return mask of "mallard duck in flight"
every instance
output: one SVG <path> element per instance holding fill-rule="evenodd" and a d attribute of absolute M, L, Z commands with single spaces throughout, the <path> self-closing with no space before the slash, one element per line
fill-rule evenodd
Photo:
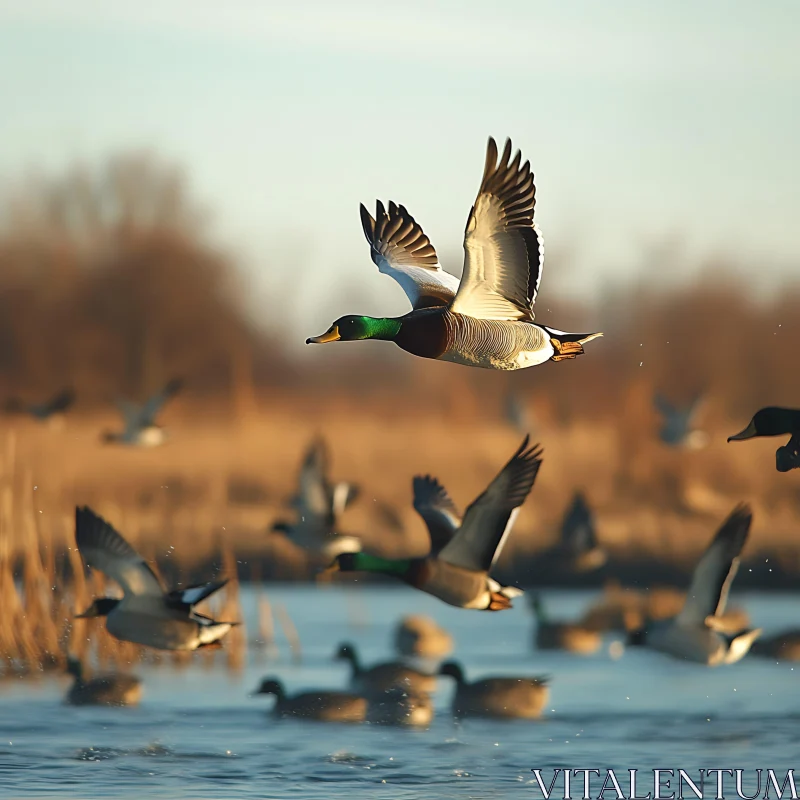
<path fill-rule="evenodd" d="M 534 323 L 533 307 L 540 283 L 544 254 L 542 235 L 534 224 L 535 184 L 528 160 L 522 165 L 520 150 L 511 160 L 512 145 L 509 139 L 498 162 L 497 144 L 490 136 L 481 187 L 468 219 L 464 237 L 465 261 L 461 280 L 441 269 L 434 247 L 420 226 L 402 205 L 389 204 L 388 212 L 378 200 L 374 219 L 362 204 L 361 217 L 374 261 L 381 272 L 390 275 L 403 287 L 414 309 L 400 318 L 379 318 L 357 315 L 341 316 L 324 334 L 305 340 L 309 343 L 374 339 L 391 341 L 414 355 L 496 370 L 516 370 L 555 360 L 573 359 L 584 352 L 583 345 L 602 333 L 575 334 Z"/>
<path fill-rule="evenodd" d="M 362 552 L 338 554 L 329 570 L 375 572 L 390 575 L 453 606 L 469 609 L 496 611 L 511 608 L 511 600 L 523 593 L 518 588 L 501 585 L 490 577 L 489 573 L 509 535 L 520 508 L 530 492 L 540 468 L 542 451 L 537 444 L 530 447 L 527 436 L 515 454 L 479 497 L 469 506 L 461 521 L 452 507 L 439 522 L 438 541 L 431 526 L 432 515 L 423 516 L 431 532 L 432 552 L 424 558 L 390 560 Z M 451 515 L 453 525 L 458 518 L 458 524 L 448 539 Z"/>

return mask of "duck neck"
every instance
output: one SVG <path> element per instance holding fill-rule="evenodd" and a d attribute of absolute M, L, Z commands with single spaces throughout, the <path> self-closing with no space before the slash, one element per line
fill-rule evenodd
<path fill-rule="evenodd" d="M 394 560 L 386 559 L 362 552 L 354 555 L 354 562 L 355 570 L 360 571 L 380 573 L 402 578 L 406 575 L 411 565 L 411 559 Z"/>
<path fill-rule="evenodd" d="M 547 615 L 545 610 L 544 605 L 540 598 L 536 598 L 533 602 L 533 610 L 538 623 L 547 623 Z"/>
<path fill-rule="evenodd" d="M 397 318 L 377 318 L 364 316 L 363 319 L 367 329 L 368 334 L 368 338 L 377 340 L 394 341 L 400 332 L 402 327 L 402 321 Z"/>

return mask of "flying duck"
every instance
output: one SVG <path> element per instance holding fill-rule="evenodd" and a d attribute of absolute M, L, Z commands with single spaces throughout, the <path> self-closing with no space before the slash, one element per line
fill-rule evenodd
<path fill-rule="evenodd" d="M 383 662 L 368 668 L 363 667 L 354 644 L 342 643 L 336 652 L 335 659 L 348 661 L 351 665 L 350 687 L 353 691 L 366 696 L 384 693 L 399 686 L 402 690 L 429 693 L 436 690 L 436 676 L 422 672 L 399 662 Z"/>
<path fill-rule="evenodd" d="M 179 392 L 183 385 L 183 381 L 179 379 L 173 379 L 167 383 L 161 391 L 151 397 L 141 406 L 122 400 L 117 401 L 117 405 L 125 420 L 124 430 L 115 432 L 105 430 L 101 437 L 104 442 L 149 448 L 159 446 L 166 440 L 165 429 L 155 422 L 155 418 L 167 401 Z"/>
<path fill-rule="evenodd" d="M 711 666 L 734 663 L 744 657 L 762 629 L 744 630 L 732 635 L 721 632 L 719 618 L 724 612 L 731 586 L 739 565 L 739 557 L 748 536 L 752 520 L 752 513 L 748 505 L 737 506 L 722 525 L 695 568 L 685 604 L 677 616 L 668 620 L 648 622 L 645 628 L 632 632 L 629 638 L 630 645 L 645 645 L 677 658 L 701 663 Z"/>
<path fill-rule="evenodd" d="M 662 417 L 662 426 L 659 431 L 659 438 L 665 444 L 671 447 L 683 447 L 694 450 L 701 449 L 708 444 L 709 438 L 707 433 L 693 428 L 693 422 L 702 397 L 702 393 L 697 393 L 688 405 L 680 406 L 674 404 L 660 393 L 655 393 L 654 398 L 655 407 Z"/>
<path fill-rule="evenodd" d="M 327 447 L 323 439 L 317 437 L 308 448 L 298 477 L 298 492 L 291 502 L 297 512 L 297 521 L 293 523 L 282 520 L 275 523 L 271 530 L 284 534 L 296 544 L 312 554 L 324 556 L 326 564 L 340 552 L 354 552 L 361 549 L 361 542 L 356 536 L 338 534 L 337 526 L 342 513 L 358 497 L 359 487 L 346 482 L 332 483 L 329 477 L 330 469 L 330 459 Z"/>
<path fill-rule="evenodd" d="M 166 592 L 159 579 L 145 561 L 113 527 L 87 507 L 77 507 L 76 512 L 76 542 L 81 555 L 88 566 L 99 570 L 119 584 L 123 591 L 123 598 L 98 598 L 78 618 L 106 617 L 106 629 L 115 638 L 162 650 L 195 650 L 201 647 L 220 646 L 219 641 L 236 623 L 218 622 L 195 611 L 194 607 L 224 586 L 227 581 L 218 581 Z"/>
<path fill-rule="evenodd" d="M 287 695 L 281 682 L 274 678 L 265 678 L 254 693 L 255 695 L 272 694 L 277 698 L 272 710 L 273 715 L 279 718 L 296 718 L 328 722 L 363 722 L 366 716 L 368 707 L 368 699 L 354 694 L 334 691 L 314 691 L 304 692 L 291 696 Z"/>
<path fill-rule="evenodd" d="M 605 565 L 608 555 L 598 540 L 593 512 L 584 494 L 578 490 L 563 516 L 560 531 L 560 540 L 554 547 L 542 554 L 542 558 L 562 573 L 579 574 L 596 570 Z"/>
<path fill-rule="evenodd" d="M 776 452 L 776 469 L 781 472 L 787 472 L 795 468 L 800 468 L 800 410 L 777 407 L 766 407 L 756 412 L 747 427 L 739 433 L 728 437 L 727 442 L 740 441 L 758 437 L 791 435 L 786 445 L 779 447 Z"/>
<path fill-rule="evenodd" d="M 515 718 L 535 719 L 540 717 L 549 698 L 548 678 L 544 676 L 534 677 L 489 677 L 471 683 L 466 681 L 461 665 L 453 660 L 440 666 L 439 675 L 453 677 L 457 685 L 452 702 L 452 712 L 455 718 L 472 717 Z"/>
<path fill-rule="evenodd" d="M 64 414 L 75 402 L 75 393 L 70 387 L 44 402 L 40 403 L 27 403 L 17 398 L 11 398 L 5 404 L 4 408 L 7 413 L 17 413 L 26 414 L 42 422 L 49 421 Z"/>
<path fill-rule="evenodd" d="M 498 370 L 516 370 L 555 360 L 573 359 L 584 352 L 583 345 L 602 333 L 571 334 L 534 322 L 533 306 L 539 287 L 544 257 L 543 238 L 534 223 L 535 185 L 529 162 L 521 163 L 521 151 L 512 158 L 512 143 L 508 139 L 499 162 L 496 141 L 489 137 L 482 183 L 468 218 L 464 238 L 465 259 L 461 281 L 440 268 L 435 250 L 420 226 L 402 205 L 377 203 L 375 218 L 361 205 L 361 219 L 373 260 L 381 271 L 397 280 L 413 305 L 412 311 L 398 318 L 351 315 L 338 318 L 324 334 L 305 340 L 309 343 L 374 339 L 393 341 L 404 350 L 421 357 Z"/>
<path fill-rule="evenodd" d="M 74 682 L 67 693 L 65 701 L 72 705 L 96 705 L 129 706 L 138 704 L 141 696 L 141 680 L 135 676 L 122 674 L 100 675 L 90 679 L 84 677 L 83 665 L 79 659 L 68 657 L 67 662 L 67 673 L 74 677 Z"/>
<path fill-rule="evenodd" d="M 453 606 L 470 609 L 495 611 L 510 608 L 512 598 L 523 593 L 515 587 L 502 586 L 490 577 L 489 573 L 507 539 L 519 510 L 530 492 L 541 464 L 542 450 L 536 445 L 529 447 L 527 436 L 515 454 L 485 490 L 467 509 L 458 530 L 440 550 L 432 540 L 433 550 L 427 557 L 391 560 L 364 553 L 344 553 L 337 556 L 329 570 L 376 572 L 392 576 Z"/>

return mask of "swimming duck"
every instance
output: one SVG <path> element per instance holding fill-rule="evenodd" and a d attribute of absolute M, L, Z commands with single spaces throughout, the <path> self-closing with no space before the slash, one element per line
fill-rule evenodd
<path fill-rule="evenodd" d="M 429 693 L 436 690 L 436 676 L 425 673 L 398 662 L 388 662 L 380 663 L 369 668 L 363 668 L 355 646 L 349 643 L 342 643 L 333 658 L 348 661 L 351 665 L 350 687 L 357 693 L 367 696 L 384 693 L 392 688 L 399 687 L 404 690 Z"/>
<path fill-rule="evenodd" d="M 776 436 L 789 434 L 790 438 L 786 445 L 779 447 L 776 452 L 776 469 L 781 472 L 787 472 L 795 468 L 800 468 L 800 410 L 777 407 L 768 407 L 757 411 L 746 428 L 738 434 L 728 437 L 728 442 L 745 440 L 757 437 Z"/>
<path fill-rule="evenodd" d="M 193 607 L 224 586 L 227 581 L 217 581 L 166 592 L 161 582 L 144 560 L 112 526 L 86 506 L 76 509 L 76 542 L 81 555 L 88 566 L 99 570 L 120 585 L 123 591 L 123 598 L 98 598 L 79 618 L 106 617 L 107 630 L 115 638 L 162 650 L 195 650 L 201 647 L 219 647 L 219 641 L 236 623 L 218 622 L 195 611 Z"/>
<path fill-rule="evenodd" d="M 329 478 L 329 455 L 324 440 L 317 438 L 312 442 L 305 455 L 298 480 L 298 492 L 291 502 L 298 514 L 297 522 L 278 521 L 273 526 L 273 531 L 284 533 L 296 544 L 313 554 L 324 556 L 326 563 L 341 552 L 355 552 L 361 549 L 361 541 L 356 536 L 339 534 L 336 529 L 340 516 L 358 495 L 358 486 L 345 482 L 332 483 Z"/>
<path fill-rule="evenodd" d="M 695 450 L 703 448 L 708 444 L 709 438 L 706 432 L 694 429 L 692 424 L 702 397 L 701 393 L 696 394 L 688 405 L 681 407 L 675 405 L 658 392 L 654 397 L 654 405 L 663 418 L 663 423 L 658 435 L 662 442 L 672 447 L 684 447 Z"/>
<path fill-rule="evenodd" d="M 66 412 L 75 402 L 75 393 L 71 388 L 67 388 L 43 403 L 27 403 L 17 398 L 9 399 L 4 406 L 7 413 L 23 413 L 31 416 L 40 421 L 47 421 Z"/>
<path fill-rule="evenodd" d="M 273 694 L 277 698 L 272 710 L 273 715 L 280 718 L 296 718 L 328 722 L 362 722 L 366 718 L 368 703 L 366 698 L 353 694 L 335 691 L 316 691 L 304 692 L 291 696 L 287 695 L 281 682 L 274 678 L 265 678 L 254 694 Z"/>
<path fill-rule="evenodd" d="M 430 725 L 434 715 L 433 703 L 428 693 L 418 693 L 397 687 L 393 687 L 387 691 L 370 699 L 366 717 L 366 721 L 372 724 L 408 727 L 426 727 Z"/>
<path fill-rule="evenodd" d="M 591 654 L 597 652 L 602 644 L 602 638 L 599 633 L 578 623 L 558 622 L 550 620 L 546 613 L 543 601 L 538 593 L 532 596 L 531 605 L 536 617 L 536 625 L 534 643 L 537 649 L 561 649 L 580 654 Z"/>
<path fill-rule="evenodd" d="M 628 644 L 649 646 L 674 657 L 713 666 L 734 663 L 745 656 L 762 629 L 744 630 L 732 635 L 721 633 L 718 617 L 724 612 L 731 586 L 739 565 L 739 557 L 748 536 L 752 520 L 752 511 L 744 504 L 737 507 L 722 525 L 695 568 L 685 603 L 680 613 L 672 619 L 647 623 L 646 628 L 631 632 Z"/>
<path fill-rule="evenodd" d="M 561 525 L 560 540 L 553 548 L 542 554 L 542 558 L 552 562 L 553 567 L 562 572 L 577 574 L 595 570 L 605 565 L 608 557 L 607 553 L 598 541 L 593 513 L 583 493 L 579 491 L 575 493 L 572 502 L 565 512 Z"/>
<path fill-rule="evenodd" d="M 778 661 L 800 661 L 800 629 L 789 629 L 769 637 L 759 638 L 753 644 L 750 651 L 752 655 L 772 658 Z"/>
<path fill-rule="evenodd" d="M 511 160 L 512 144 L 508 139 L 499 161 L 495 139 L 489 138 L 482 182 L 474 205 L 470 212 L 464 236 L 465 259 L 461 281 L 441 269 L 433 246 L 419 225 L 402 205 L 389 204 L 388 213 L 379 200 L 374 219 L 362 204 L 361 219 L 373 260 L 382 273 L 392 276 L 405 291 L 414 309 L 397 319 L 350 315 L 338 318 L 324 334 L 305 340 L 309 343 L 374 339 L 393 341 L 404 350 L 421 357 L 498 370 L 516 370 L 547 362 L 574 358 L 583 353 L 583 344 L 603 334 L 568 333 L 535 323 L 533 308 L 539 286 L 544 258 L 543 239 L 534 223 L 535 185 L 528 160 L 522 165 L 520 150 Z"/>
<path fill-rule="evenodd" d="M 138 704 L 141 696 L 141 680 L 133 675 L 115 674 L 102 675 L 89 679 L 85 679 L 82 662 L 70 656 L 67 661 L 67 673 L 74 677 L 74 682 L 67 694 L 65 699 L 67 703 L 74 705 L 99 705 L 128 706 Z"/>
<path fill-rule="evenodd" d="M 549 698 L 548 680 L 547 676 L 531 677 L 489 677 L 470 683 L 466 681 L 461 665 L 453 660 L 440 666 L 439 675 L 452 677 L 456 682 L 456 689 L 451 706 L 453 715 L 458 718 L 467 717 L 518 718 L 535 719 L 540 717 Z"/>
<path fill-rule="evenodd" d="M 518 511 L 530 492 L 541 464 L 541 450 L 537 444 L 529 448 L 527 436 L 519 449 L 486 489 L 467 509 L 458 531 L 438 553 L 421 558 L 391 560 L 364 553 L 346 553 L 338 555 L 329 570 L 376 572 L 393 576 L 420 590 L 432 595 L 453 606 L 470 609 L 496 611 L 510 608 L 512 598 L 523 593 L 515 587 L 502 586 L 489 577 L 489 573 L 509 535 Z"/>
<path fill-rule="evenodd" d="M 109 443 L 116 443 L 147 448 L 159 446 L 167 439 L 164 429 L 155 422 L 155 417 L 168 400 L 179 392 L 184 383 L 179 379 L 173 379 L 167 383 L 161 391 L 151 397 L 141 406 L 120 399 L 117 404 L 125 420 L 125 428 L 119 432 L 105 431 L 101 436 L 103 441 Z"/>
<path fill-rule="evenodd" d="M 397 625 L 394 635 L 394 645 L 396 650 L 400 655 L 409 657 L 436 658 L 448 655 L 453 649 L 453 637 L 432 619 L 421 615 L 411 615 L 403 618 Z"/>

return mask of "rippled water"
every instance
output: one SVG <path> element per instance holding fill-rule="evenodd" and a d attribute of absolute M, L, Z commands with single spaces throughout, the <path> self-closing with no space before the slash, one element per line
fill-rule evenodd
<path fill-rule="evenodd" d="M 602 652 L 590 658 L 531 650 L 532 621 L 523 601 L 514 610 L 493 615 L 452 609 L 411 589 L 312 587 L 271 588 L 270 601 L 285 604 L 298 629 L 303 647 L 303 665 L 292 666 L 286 644 L 279 638 L 279 660 L 264 665 L 254 651 L 243 674 L 235 678 L 222 668 L 136 668 L 145 683 L 142 704 L 134 709 L 73 708 L 60 702 L 69 683 L 65 678 L 0 683 L 0 797 L 153 798 L 388 798 L 541 798 L 530 768 L 700 768 L 786 769 L 798 765 L 799 667 L 750 657 L 735 666 L 712 669 L 682 663 L 642 650 L 628 650 L 616 661 L 608 653 L 609 638 Z M 457 728 L 447 713 L 452 686 L 442 679 L 436 698 L 437 717 L 429 730 L 420 731 L 273 720 L 265 713 L 273 699 L 247 696 L 266 673 L 281 677 L 289 690 L 345 687 L 347 666 L 330 660 L 335 647 L 344 638 L 359 644 L 365 663 L 390 657 L 390 628 L 403 613 L 429 613 L 453 633 L 469 679 L 489 674 L 550 674 L 552 678 L 549 712 L 541 722 L 468 721 Z M 767 633 L 800 623 L 800 597 L 750 594 L 737 597 Z M 554 616 L 576 616 L 592 596 L 589 592 L 553 592 L 544 595 Z M 255 614 L 253 595 L 244 590 L 245 612 Z"/>

